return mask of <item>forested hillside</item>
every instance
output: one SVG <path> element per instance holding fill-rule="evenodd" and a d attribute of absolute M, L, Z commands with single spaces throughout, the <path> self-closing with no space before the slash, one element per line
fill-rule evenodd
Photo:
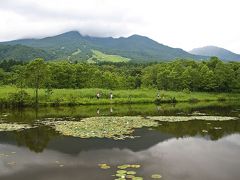
<path fill-rule="evenodd" d="M 181 49 L 177 48 L 173 48 L 159 43 L 147 37 L 142 36 L 138 35 L 134 35 L 126 38 L 114 38 L 110 37 L 106 38 L 83 36 L 77 31 L 71 31 L 59 35 L 45 38 L 41 39 L 24 39 L 0 43 L 1 44 L 10 45 L 14 45 L 19 44 L 30 47 L 41 49 L 47 52 L 51 55 L 53 59 L 58 60 L 67 59 L 73 61 L 86 61 L 94 57 L 93 51 L 96 50 L 100 51 L 102 53 L 109 55 L 121 56 L 122 58 L 126 58 L 134 62 L 143 62 L 164 61 L 179 58 L 195 59 L 197 60 L 202 59 L 206 59 L 209 57 L 194 55 L 189 53 Z M 25 54 L 25 50 L 21 51 L 23 57 Z M 99 62 L 96 58 L 94 62 Z"/>
<path fill-rule="evenodd" d="M 26 64 L 20 64 L 9 61 L 12 65 L 7 65 L 8 62 L 0 63 L 0 81 L 2 85 L 14 85 L 22 87 L 31 87 L 35 79 L 28 79 L 34 77 L 34 73 L 42 72 L 41 79 L 41 87 L 48 88 L 96 88 L 121 89 L 152 88 L 156 88 L 160 90 L 188 91 L 231 92 L 240 90 L 240 63 L 236 62 L 232 62 L 226 63 L 221 61 L 217 58 L 213 57 L 210 61 L 203 61 L 199 62 L 187 60 L 179 60 L 175 61 L 150 64 L 120 63 L 102 63 L 98 64 L 78 63 L 69 63 L 68 61 L 56 62 L 44 62 L 43 60 L 39 59 Z"/>
<path fill-rule="evenodd" d="M 44 50 L 38 48 L 34 48 L 23 45 L 19 45 L 19 44 L 17 45 L 0 45 L 0 61 L 4 60 L 8 60 L 25 61 L 29 61 L 35 58 L 37 58 L 41 57 L 47 60 L 54 59 L 56 58 L 56 56 Z"/>

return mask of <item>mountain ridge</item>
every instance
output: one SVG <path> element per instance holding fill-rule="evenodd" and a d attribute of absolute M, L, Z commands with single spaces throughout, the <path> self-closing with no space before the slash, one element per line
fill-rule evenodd
<path fill-rule="evenodd" d="M 173 48 L 160 43 L 149 38 L 145 36 L 137 35 L 135 34 L 128 37 L 121 37 L 117 38 L 107 37 L 99 37 L 85 36 L 81 35 L 78 31 L 69 31 L 64 33 L 53 36 L 42 38 L 36 39 L 32 38 L 26 39 L 22 39 L 4 42 L 0 42 L 0 44 L 7 45 L 16 45 L 18 44 L 35 48 L 41 49 L 57 59 L 72 59 L 80 61 L 86 61 L 94 55 L 92 50 L 100 51 L 106 54 L 122 56 L 122 57 L 130 59 L 134 62 L 145 62 L 162 61 L 166 61 L 175 59 L 179 58 L 188 59 L 197 59 L 195 60 L 207 59 L 208 57 L 204 56 L 194 55 L 187 52 L 182 49 L 178 48 Z M 79 50 L 80 53 L 73 53 Z"/>
<path fill-rule="evenodd" d="M 240 61 L 240 54 L 235 53 L 231 51 L 221 47 L 210 45 L 209 46 L 205 46 L 197 48 L 195 48 L 190 51 L 189 52 L 196 55 L 211 56 L 215 56 L 223 60 L 228 61 Z"/>

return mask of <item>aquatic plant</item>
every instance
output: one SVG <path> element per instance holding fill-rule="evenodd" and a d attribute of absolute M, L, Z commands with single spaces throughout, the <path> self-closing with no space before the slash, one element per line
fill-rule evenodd
<path fill-rule="evenodd" d="M 155 179 L 159 179 L 163 177 L 159 174 L 154 174 L 150 176 L 152 177 L 150 178 Z"/>
<path fill-rule="evenodd" d="M 0 123 L 0 131 L 13 131 L 26 129 L 33 128 L 29 125 L 25 124 L 9 123 Z"/>
<path fill-rule="evenodd" d="M 221 121 L 234 120 L 238 118 L 234 117 L 218 116 L 148 116 L 147 119 L 160 121 L 175 122 L 182 121 L 199 120 L 216 121 Z"/>
<path fill-rule="evenodd" d="M 67 136 L 71 136 L 83 138 L 89 138 L 93 137 L 104 138 L 111 138 L 116 140 L 128 138 L 134 138 L 134 136 L 130 135 L 135 131 L 133 130 L 137 128 L 157 126 L 159 124 L 153 120 L 145 119 L 141 117 L 92 117 L 90 118 L 86 118 L 80 121 L 47 121 L 44 123 L 50 125 L 54 128 L 60 133 Z"/>

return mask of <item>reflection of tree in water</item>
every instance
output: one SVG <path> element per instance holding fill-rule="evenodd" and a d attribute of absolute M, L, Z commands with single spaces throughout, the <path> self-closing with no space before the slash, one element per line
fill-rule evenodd
<path fill-rule="evenodd" d="M 240 133 L 240 120 L 226 121 L 201 121 L 196 121 L 176 122 L 161 122 L 161 126 L 154 128 L 160 131 L 165 133 L 172 134 L 177 137 L 194 136 L 198 135 L 205 136 L 209 136 L 211 140 L 217 140 L 223 137 L 223 136 L 235 133 Z M 206 132 L 202 131 L 204 130 L 208 131 Z"/>
<path fill-rule="evenodd" d="M 42 152 L 48 144 L 49 141 L 54 137 L 58 135 L 58 134 L 53 128 L 45 126 L 40 126 L 35 128 L 29 129 L 27 129 L 23 131 L 16 131 L 15 130 L 14 135 L 19 146 L 24 145 L 28 147 L 31 150 L 35 152 Z"/>

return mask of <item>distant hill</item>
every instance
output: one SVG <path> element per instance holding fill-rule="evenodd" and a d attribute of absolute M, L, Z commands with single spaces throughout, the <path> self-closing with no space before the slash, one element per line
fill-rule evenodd
<path fill-rule="evenodd" d="M 55 57 L 55 56 L 41 49 L 34 48 L 23 45 L 1 45 L 0 43 L 0 60 L 11 60 L 9 59 L 20 61 L 28 61 L 39 57 L 43 58 L 47 60 L 54 59 Z"/>
<path fill-rule="evenodd" d="M 161 61 L 170 60 L 178 58 L 197 59 L 205 59 L 208 57 L 202 56 L 194 55 L 187 52 L 181 49 L 177 48 L 173 48 L 159 43 L 147 37 L 142 36 L 138 35 L 133 35 L 129 37 L 125 38 L 121 37 L 119 38 L 115 38 L 109 37 L 105 38 L 82 36 L 79 32 L 75 31 L 71 31 L 56 36 L 48 37 L 40 39 L 23 39 L 6 42 L 1 42 L 0 44 L 11 45 L 16 45 L 18 44 L 30 47 L 35 48 L 41 49 L 57 59 L 66 59 L 73 60 L 86 61 L 90 59 L 92 60 L 94 56 L 94 52 L 100 52 L 106 55 L 113 55 L 112 57 L 118 56 L 123 59 L 125 58 L 135 62 L 150 61 Z M 22 53 L 24 54 L 24 50 Z"/>
<path fill-rule="evenodd" d="M 190 51 L 189 53 L 191 53 L 196 55 L 209 56 L 216 56 L 221 59 L 227 61 L 240 61 L 240 54 L 236 54 L 236 53 L 230 51 L 223 48 L 218 47 L 214 46 L 207 46 L 200 48 L 196 48 Z"/>

